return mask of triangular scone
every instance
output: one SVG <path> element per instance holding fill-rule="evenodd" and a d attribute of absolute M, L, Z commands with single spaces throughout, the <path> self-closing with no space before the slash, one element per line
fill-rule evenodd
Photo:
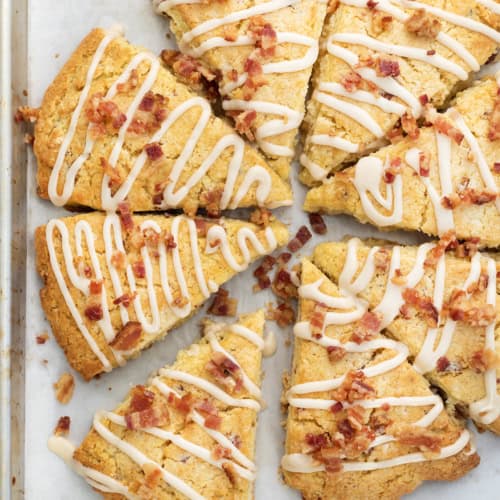
<path fill-rule="evenodd" d="M 226 0 L 219 2 L 197 2 L 161 0 L 153 0 L 159 12 L 168 15 L 172 20 L 170 27 L 177 39 L 182 52 L 201 59 L 213 70 L 217 70 L 220 75 L 219 89 L 223 99 L 222 105 L 227 114 L 235 119 L 236 128 L 250 139 L 254 139 L 264 153 L 268 161 L 283 178 L 287 178 L 294 153 L 297 132 L 304 116 L 304 103 L 313 66 L 318 54 L 318 43 L 327 6 L 327 1 L 309 0 L 274 0 L 263 2 L 252 0 Z"/>
<path fill-rule="evenodd" d="M 375 329 L 370 337 L 367 333 L 378 320 L 374 314 L 368 311 L 364 302 L 341 294 L 337 286 L 309 261 L 303 260 L 301 275 L 301 285 L 299 289 L 300 319 L 294 330 L 296 337 L 292 372 L 286 394 L 288 406 L 286 453 L 281 463 L 286 483 L 301 491 L 304 499 L 397 498 L 412 491 L 424 480 L 450 480 L 459 478 L 479 463 L 479 458 L 463 423 L 448 414 L 439 395 L 434 394 L 425 378 L 407 362 L 408 350 L 406 346 L 386 337 Z M 363 279 L 361 275 L 356 285 L 361 286 Z"/>
<path fill-rule="evenodd" d="M 44 198 L 48 198 L 57 205 L 86 206 L 97 209 L 116 210 L 120 202 L 127 200 L 133 211 L 147 211 L 170 208 L 181 208 L 192 215 L 201 206 L 214 213 L 223 209 L 259 205 L 271 208 L 291 204 L 291 190 L 258 153 L 246 144 L 230 126 L 214 116 L 208 101 L 193 93 L 162 66 L 159 60 L 146 50 L 129 44 L 118 32 L 95 29 L 84 39 L 45 94 L 35 129 L 34 151 L 38 161 L 38 192 Z"/>
<path fill-rule="evenodd" d="M 64 350 L 70 364 L 87 379 L 124 363 L 161 338 L 191 315 L 223 284 L 260 256 L 268 254 L 288 241 L 288 231 L 281 222 L 273 221 L 266 227 L 231 219 L 209 220 L 188 218 L 184 216 L 135 216 L 120 220 L 118 216 L 94 213 L 54 220 L 36 230 L 37 269 L 44 281 L 41 298 L 43 308 L 59 343 Z"/>
<path fill-rule="evenodd" d="M 304 207 L 308 212 L 350 213 L 363 222 L 369 222 L 383 229 L 397 229 L 419 230 L 435 237 L 453 231 L 459 239 L 479 238 L 481 245 L 491 247 L 500 246 L 500 96 L 498 83 L 491 78 L 480 82 L 460 94 L 453 107 L 443 114 L 430 114 L 433 125 L 421 128 L 416 139 L 406 138 L 358 161 L 356 165 L 337 173 L 322 184 L 308 192 Z"/>
<path fill-rule="evenodd" d="M 445 253 L 446 243 L 427 243 L 417 247 L 375 246 L 353 239 L 348 242 L 320 244 L 315 250 L 313 262 L 347 293 L 367 302 L 370 309 L 380 320 L 380 326 L 393 338 L 407 345 L 415 368 L 446 393 L 448 405 L 462 414 L 468 414 L 478 426 L 500 434 L 500 398 L 497 385 L 500 373 L 498 336 L 500 332 L 500 308 L 498 264 L 492 257 L 478 252 L 471 258 L 461 258 L 451 253 Z M 459 247 L 455 253 L 467 252 L 467 247 Z"/>
<path fill-rule="evenodd" d="M 161 369 L 143 386 L 135 386 L 121 405 L 112 412 L 102 411 L 95 415 L 92 429 L 74 453 L 71 444 L 62 438 L 52 437 L 49 442 L 49 447 L 68 461 L 104 498 L 132 498 L 171 499 L 176 498 L 205 499 L 253 499 L 253 482 L 257 473 L 254 461 L 257 414 L 262 407 L 260 387 L 263 341 L 264 311 L 243 315 L 236 324 L 204 323 L 204 339 L 179 352 L 174 363 Z"/>
<path fill-rule="evenodd" d="M 384 144 L 384 138 L 398 136 L 401 132 L 394 128 L 401 117 L 401 124 L 406 133 L 411 133 L 427 102 L 439 108 L 443 106 L 461 82 L 468 79 L 472 71 L 476 71 L 496 50 L 500 44 L 500 10 L 496 2 L 480 0 L 451 0 L 445 3 L 436 0 L 418 1 L 392 0 L 369 1 L 363 0 L 339 0 L 338 7 L 327 20 L 323 33 L 322 51 L 313 78 L 314 93 L 308 104 L 308 110 L 305 120 L 306 134 L 303 153 L 301 178 L 304 183 L 311 185 L 325 179 L 327 175 Z"/>

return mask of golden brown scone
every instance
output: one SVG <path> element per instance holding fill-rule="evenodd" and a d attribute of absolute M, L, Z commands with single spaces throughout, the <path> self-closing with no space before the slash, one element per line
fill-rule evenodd
<path fill-rule="evenodd" d="M 171 29 L 178 41 L 181 50 L 188 56 L 199 58 L 210 68 L 220 74 L 219 88 L 223 99 L 223 107 L 229 117 L 234 118 L 237 130 L 251 140 L 255 140 L 265 155 L 270 165 L 284 178 L 288 177 L 291 162 L 293 158 L 297 132 L 304 115 L 304 103 L 313 66 L 318 53 L 318 42 L 327 8 L 326 1 L 310 0 L 276 0 L 264 3 L 253 0 L 225 0 L 221 2 L 182 3 L 178 4 L 160 0 L 153 0 L 158 12 L 171 17 Z"/>
<path fill-rule="evenodd" d="M 437 243 L 428 243 L 419 247 L 390 245 L 382 243 L 378 246 L 355 239 L 348 242 L 320 244 L 315 249 L 313 262 L 335 282 L 339 280 L 343 269 L 351 269 L 344 272 L 342 280 L 347 294 L 354 290 L 358 299 L 366 301 L 371 311 L 377 314 L 388 335 L 406 345 L 413 360 L 413 366 L 444 391 L 450 409 L 469 416 L 478 426 L 500 435 L 500 398 L 497 393 L 500 322 L 500 288 L 497 274 L 498 260 L 490 255 L 476 252 L 473 257 L 467 256 L 475 251 L 470 244 L 458 245 L 452 237 Z M 363 287 L 355 290 L 348 275 L 361 273 L 365 269 Z M 454 253 L 444 251 L 455 247 Z"/>
<path fill-rule="evenodd" d="M 208 297 L 233 276 L 247 267 L 250 262 L 284 244 L 288 239 L 288 231 L 280 222 L 272 220 L 266 228 L 242 221 L 227 219 L 213 220 L 189 219 L 184 216 L 166 217 L 162 215 L 122 217 L 93 213 L 53 220 L 36 231 L 37 270 L 45 282 L 41 294 L 42 305 L 57 340 L 64 350 L 70 364 L 87 380 L 104 371 L 108 371 L 135 356 L 187 319 Z"/>
<path fill-rule="evenodd" d="M 95 29 L 81 43 L 47 91 L 43 100 L 35 130 L 34 151 L 38 161 L 38 190 L 41 197 L 50 199 L 58 205 L 91 207 L 97 209 L 116 210 L 120 202 L 127 200 L 133 211 L 147 211 L 170 208 L 180 208 L 192 215 L 200 206 L 216 216 L 223 209 L 258 205 L 272 207 L 290 204 L 292 197 L 290 187 L 266 163 L 265 159 L 242 140 L 228 124 L 214 116 L 209 102 L 192 92 L 161 65 L 159 60 L 144 49 L 129 44 L 118 32 Z"/>
<path fill-rule="evenodd" d="M 419 129 L 418 137 L 413 139 L 408 136 L 400 141 L 358 161 L 356 165 L 337 173 L 319 186 L 311 189 L 306 196 L 304 207 L 309 212 L 350 213 L 363 222 L 369 222 L 382 229 L 397 229 L 418 230 L 437 237 L 452 229 L 459 239 L 478 239 L 483 247 L 500 247 L 500 100 L 498 83 L 492 78 L 487 78 L 459 94 L 453 106 L 445 113 L 429 112 L 428 117 L 434 124 Z"/>
<path fill-rule="evenodd" d="M 494 54 L 500 44 L 500 34 L 497 30 L 500 16 L 475 0 L 430 0 L 405 2 L 383 0 L 376 3 L 363 0 L 340 0 L 336 9 L 327 19 L 323 32 L 319 61 L 313 73 L 314 94 L 309 102 L 304 125 L 306 132 L 300 178 L 306 185 L 314 185 L 325 179 L 328 174 L 341 168 L 403 134 L 412 135 L 416 125 L 415 120 L 421 116 L 428 102 L 438 108 L 442 108 L 457 89 Z"/>
<path fill-rule="evenodd" d="M 286 452 L 281 464 L 286 483 L 302 492 L 303 497 L 309 500 L 367 498 L 395 499 L 413 491 L 424 480 L 452 480 L 461 477 L 480 462 L 462 422 L 447 412 L 440 397 L 432 392 L 428 382 L 406 360 L 408 349 L 402 344 L 386 337 L 384 331 L 379 332 L 377 316 L 366 308 L 366 304 L 346 299 L 337 286 L 307 258 L 302 264 L 299 298 L 299 321 L 295 328 L 296 338 L 292 371 L 285 395 L 288 405 Z"/>
<path fill-rule="evenodd" d="M 204 322 L 204 339 L 178 353 L 175 363 L 159 370 L 146 384 L 134 387 L 121 405 L 112 412 L 101 411 L 95 415 L 93 428 L 71 457 L 66 457 L 78 472 L 107 499 L 126 498 L 180 499 L 197 498 L 237 500 L 253 498 L 253 483 L 256 471 L 254 462 L 257 413 L 262 407 L 260 388 L 264 321 L 263 310 L 241 316 L 235 324 Z M 49 447 L 62 456 L 67 443 L 60 438 L 50 438 Z"/>

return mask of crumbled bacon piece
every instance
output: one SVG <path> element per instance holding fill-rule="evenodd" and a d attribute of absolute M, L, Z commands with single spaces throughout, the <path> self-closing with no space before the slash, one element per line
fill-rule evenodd
<path fill-rule="evenodd" d="M 257 115 L 256 111 L 252 109 L 248 109 L 238 114 L 235 119 L 235 129 L 241 134 L 245 136 L 248 140 L 253 141 L 255 140 L 255 136 L 252 129 L 252 125 L 256 119 Z"/>
<path fill-rule="evenodd" d="M 419 96 L 419 100 L 421 105 L 424 106 L 428 104 L 429 102 L 429 98 L 427 94 L 423 94 Z"/>
<path fill-rule="evenodd" d="M 138 84 L 138 74 L 137 69 L 133 69 L 130 73 L 128 80 L 124 83 L 119 83 L 117 86 L 117 92 L 120 93 L 125 93 L 136 88 Z"/>
<path fill-rule="evenodd" d="M 27 106 L 18 107 L 14 116 L 15 123 L 27 122 L 28 123 L 35 123 L 38 119 L 40 110 L 38 108 L 34 108 Z"/>
<path fill-rule="evenodd" d="M 495 367 L 498 365 L 498 358 L 496 354 L 493 350 L 489 349 L 482 349 L 484 350 L 477 351 L 472 355 L 469 361 L 470 367 L 477 373 L 485 373 L 486 371 Z"/>
<path fill-rule="evenodd" d="M 203 84 L 203 81 L 210 82 L 216 79 L 216 74 L 208 69 L 201 61 L 190 56 L 173 50 L 163 50 L 161 53 L 161 57 L 163 61 L 173 72 L 177 76 L 183 81 L 192 85 Z"/>
<path fill-rule="evenodd" d="M 167 231 L 164 233 L 163 240 L 167 251 L 175 249 L 177 247 L 177 243 L 175 241 L 173 234 Z"/>
<path fill-rule="evenodd" d="M 140 278 L 145 278 L 146 274 L 145 264 L 142 260 L 138 260 L 132 264 L 132 269 L 135 276 L 135 277 Z"/>
<path fill-rule="evenodd" d="M 309 216 L 309 222 L 314 233 L 322 235 L 326 234 L 327 230 L 327 227 L 322 216 L 320 214 L 316 213 L 310 213 Z"/>
<path fill-rule="evenodd" d="M 345 349 L 339 346 L 328 346 L 327 349 L 326 347 L 328 356 L 330 362 L 334 363 L 339 361 L 345 357 L 346 351 Z"/>
<path fill-rule="evenodd" d="M 460 186 L 456 193 L 452 195 L 443 197 L 441 201 L 442 206 L 448 209 L 454 209 L 459 206 L 481 205 L 495 201 L 497 197 L 497 194 L 486 190 L 484 191 L 477 190 L 474 188 Z"/>
<path fill-rule="evenodd" d="M 285 268 L 281 268 L 276 271 L 275 277 L 272 283 L 272 290 L 277 296 L 286 300 L 292 298 L 298 297 L 297 287 L 292 281 L 291 275 Z"/>
<path fill-rule="evenodd" d="M 247 74 L 246 80 L 243 86 L 243 98 L 246 100 L 250 100 L 254 94 L 257 89 L 267 83 L 267 81 L 263 74 L 263 69 L 261 64 L 258 60 L 254 59 L 251 55 L 245 62 L 244 66 L 244 70 Z"/>
<path fill-rule="evenodd" d="M 206 210 L 209 217 L 220 217 L 221 211 L 221 202 L 223 194 L 224 188 L 218 187 L 211 190 L 202 192 L 200 196 L 200 202 L 204 205 Z"/>
<path fill-rule="evenodd" d="M 88 306 L 87 306 L 84 312 L 85 315 L 89 320 L 94 321 L 98 321 L 102 319 L 103 317 L 103 312 L 102 308 L 100 304 L 92 304 Z"/>
<path fill-rule="evenodd" d="M 163 399 L 161 402 L 146 409 L 138 411 L 133 411 L 125 414 L 124 416 L 127 428 L 131 430 L 141 429 L 164 426 L 170 422 L 169 411 Z"/>
<path fill-rule="evenodd" d="M 322 337 L 325 323 L 326 314 L 328 310 L 327 306 L 323 303 L 319 302 L 315 302 L 313 308 L 310 319 L 309 323 L 310 323 L 312 337 L 318 339 Z"/>
<path fill-rule="evenodd" d="M 424 320 L 429 327 L 434 328 L 437 326 L 439 316 L 439 312 L 434 305 L 431 298 L 423 295 L 419 291 L 414 288 L 407 288 L 403 291 L 402 296 L 408 306 L 415 308 L 423 317 Z"/>
<path fill-rule="evenodd" d="M 428 252 L 424 265 L 428 267 L 435 267 L 442 256 L 447 250 L 451 250 L 456 248 L 458 244 L 454 231 L 448 231 L 442 235 L 436 246 L 434 247 Z"/>
<path fill-rule="evenodd" d="M 142 326 L 140 322 L 134 321 L 128 321 L 120 330 L 110 344 L 110 346 L 119 351 L 127 351 L 137 346 L 142 334 Z"/>
<path fill-rule="evenodd" d="M 438 132 L 451 138 L 455 143 L 460 144 L 464 137 L 461 131 L 456 127 L 453 124 L 450 120 L 440 115 L 432 122 L 435 128 Z"/>
<path fill-rule="evenodd" d="M 223 353 L 216 351 L 214 351 L 211 356 L 210 361 L 205 366 L 206 371 L 219 383 L 233 392 L 240 391 L 243 385 L 243 380 L 241 377 L 241 371 L 239 366 Z"/>
<path fill-rule="evenodd" d="M 174 408 L 186 416 L 190 413 L 193 408 L 195 404 L 194 398 L 191 393 L 184 394 L 181 398 L 177 397 L 174 393 L 170 392 L 168 396 L 168 403 L 174 406 Z"/>
<path fill-rule="evenodd" d="M 197 411 L 201 413 L 204 417 L 204 424 L 207 428 L 215 430 L 219 428 L 222 422 L 222 418 L 218 414 L 218 410 L 208 399 L 204 399 L 202 402 L 196 403 L 195 407 Z"/>
<path fill-rule="evenodd" d="M 290 252 L 294 253 L 301 249 L 308 240 L 312 237 L 312 233 L 310 231 L 306 226 L 301 226 L 293 239 L 288 243 L 287 247 Z"/>
<path fill-rule="evenodd" d="M 372 10 L 371 23 L 371 30 L 375 35 L 379 35 L 384 32 L 388 30 L 392 26 L 393 17 L 389 14 L 385 12 L 376 9 Z"/>
<path fill-rule="evenodd" d="M 232 454 L 230 449 L 226 448 L 219 444 L 216 444 L 213 450 L 212 451 L 212 456 L 214 460 L 218 461 L 218 460 L 230 458 Z"/>
<path fill-rule="evenodd" d="M 386 184 L 390 184 L 394 182 L 396 176 L 400 174 L 402 169 L 402 165 L 401 158 L 396 157 L 390 160 L 389 165 L 385 168 L 384 173 L 384 181 Z"/>
<path fill-rule="evenodd" d="M 120 251 L 116 251 L 112 254 L 111 259 L 112 266 L 119 270 L 121 270 L 125 269 L 127 261 L 127 257 L 125 253 Z"/>
<path fill-rule="evenodd" d="M 377 61 L 376 71 L 378 76 L 387 77 L 391 76 L 392 77 L 396 77 L 400 75 L 400 71 L 399 62 L 387 59 L 378 58 Z"/>
<path fill-rule="evenodd" d="M 103 168 L 104 174 L 108 176 L 109 178 L 108 186 L 111 188 L 115 188 L 121 185 L 122 180 L 119 172 L 117 168 L 112 167 L 110 163 L 103 157 L 101 157 L 100 160 L 101 167 Z"/>
<path fill-rule="evenodd" d="M 335 414 L 336 413 L 338 413 L 343 410 L 343 404 L 340 402 L 336 402 L 330 407 L 330 411 Z"/>
<path fill-rule="evenodd" d="M 358 344 L 371 340 L 380 330 L 381 326 L 381 319 L 379 315 L 375 313 L 368 311 L 362 317 L 359 321 L 354 330 L 351 336 L 352 341 Z"/>
<path fill-rule="evenodd" d="M 155 161 L 158 160 L 163 157 L 163 151 L 160 143 L 156 142 L 145 145 L 144 150 L 151 161 Z"/>
<path fill-rule="evenodd" d="M 131 397 L 129 405 L 129 412 L 139 412 L 150 408 L 153 404 L 155 397 L 155 393 L 147 389 L 142 385 L 136 385 L 131 391 L 130 395 Z"/>
<path fill-rule="evenodd" d="M 254 210 L 250 215 L 249 221 L 254 224 L 259 225 L 257 226 L 267 227 L 273 219 L 272 213 L 269 209 L 259 207 Z"/>
<path fill-rule="evenodd" d="M 400 443 L 402 444 L 419 448 L 422 452 L 431 452 L 435 453 L 440 451 L 442 442 L 442 437 L 434 432 L 422 427 L 403 425 L 400 429 L 396 429 L 395 435 Z"/>
<path fill-rule="evenodd" d="M 218 316 L 236 316 L 238 300 L 229 296 L 229 292 L 221 287 L 217 292 L 211 305 L 208 309 L 208 313 Z"/>
<path fill-rule="evenodd" d="M 145 475 L 144 480 L 144 484 L 140 487 L 146 487 L 149 492 L 158 486 L 160 482 L 162 477 L 162 473 L 159 467 L 151 463 L 144 463 L 142 467 Z M 144 491 L 139 490 L 141 500 L 146 500 L 144 497 Z M 156 497 L 152 496 L 150 500 L 152 500 Z"/>
<path fill-rule="evenodd" d="M 283 266 L 287 264 L 291 259 L 292 258 L 292 254 L 288 252 L 283 252 L 278 256 L 277 261 L 278 265 Z"/>
<path fill-rule="evenodd" d="M 54 433 L 57 436 L 66 436 L 68 435 L 70 430 L 71 420 L 69 416 L 63 416 L 58 419 L 58 420 Z"/>
<path fill-rule="evenodd" d="M 96 93 L 91 96 L 87 104 L 85 111 L 87 118 L 92 125 L 93 129 L 98 133 L 104 132 L 108 126 L 115 130 L 119 130 L 126 121 L 127 119 L 126 115 L 121 112 L 117 104 L 112 101 L 106 99 L 102 93 Z M 95 124 L 98 127 L 94 127 Z M 101 126 L 105 128 L 103 130 Z"/>
<path fill-rule="evenodd" d="M 390 251 L 384 247 L 380 247 L 375 254 L 374 259 L 376 269 L 382 271 L 388 271 L 390 264 Z"/>
<path fill-rule="evenodd" d="M 36 336 L 36 343 L 40 345 L 42 345 L 46 343 L 49 339 L 49 335 L 47 332 L 43 332 L 42 334 Z"/>
<path fill-rule="evenodd" d="M 470 299 L 463 290 L 455 289 L 451 294 L 450 298 L 443 306 L 443 317 L 449 317 L 455 321 L 460 321 L 475 327 L 482 327 L 487 326 L 496 318 L 496 311 L 494 306 L 490 304 L 485 304 L 481 306 L 477 306 L 471 305 Z"/>
<path fill-rule="evenodd" d="M 123 229 L 128 232 L 132 231 L 134 227 L 134 223 L 132 217 L 132 213 L 130 209 L 130 205 L 127 201 L 123 201 L 118 204 L 118 212 Z"/>
<path fill-rule="evenodd" d="M 127 131 L 130 133 L 139 134 L 146 134 L 158 130 L 168 115 L 167 105 L 169 101 L 169 98 L 157 93 L 156 94 L 151 91 L 148 91 L 143 98 L 139 105 L 137 113 L 131 121 Z"/>
<path fill-rule="evenodd" d="M 436 38 L 441 28 L 441 22 L 437 18 L 426 12 L 424 8 L 415 10 L 411 16 L 404 23 L 407 31 L 421 37 Z"/>
<path fill-rule="evenodd" d="M 427 50 L 426 53 L 429 56 L 435 55 L 436 53 L 437 52 L 433 49 L 429 49 L 431 50 Z"/>
<path fill-rule="evenodd" d="M 102 290 L 103 282 L 102 280 L 97 281 L 95 280 L 91 280 L 89 286 L 89 291 L 91 295 L 100 295 Z"/>
<path fill-rule="evenodd" d="M 365 382 L 366 378 L 365 374 L 361 371 L 350 370 L 347 374 L 341 386 L 333 392 L 334 399 L 341 401 L 345 401 L 352 403 L 357 400 L 371 399 L 375 397 L 375 390 L 370 385 Z"/>
<path fill-rule="evenodd" d="M 263 17 L 258 16 L 251 18 L 248 30 L 249 35 L 254 41 L 255 47 L 259 48 L 258 53 L 261 57 L 269 57 L 274 56 L 277 44 L 277 34 L 271 24 L 264 21 Z"/>
<path fill-rule="evenodd" d="M 255 284 L 253 288 L 255 292 L 261 290 L 271 287 L 271 281 L 268 275 L 269 271 L 273 268 L 277 261 L 273 256 L 266 256 L 262 261 L 261 265 L 255 269 L 253 274 L 257 279 L 257 284 Z"/>
<path fill-rule="evenodd" d="M 430 157 L 424 152 L 420 152 L 419 155 L 419 175 L 422 177 L 429 177 L 430 171 Z"/>
<path fill-rule="evenodd" d="M 361 76 L 357 73 L 353 71 L 350 71 L 341 78 L 340 83 L 348 92 L 353 92 L 357 90 L 360 86 L 362 82 Z"/>
<path fill-rule="evenodd" d="M 53 386 L 56 392 L 56 399 L 62 404 L 67 404 L 71 399 L 73 395 L 74 391 L 75 383 L 74 378 L 72 374 L 66 372 L 62 374 L 58 380 Z"/>
<path fill-rule="evenodd" d="M 401 118 L 401 124 L 403 131 L 407 134 L 410 139 L 415 140 L 419 138 L 420 132 L 415 118 L 412 114 L 405 113 Z"/>
<path fill-rule="evenodd" d="M 495 162 L 493 166 L 493 171 L 498 174 L 500 174 L 500 162 Z"/>
<path fill-rule="evenodd" d="M 295 322 L 295 312 L 292 306 L 285 302 L 284 302 L 275 307 L 269 304 L 267 311 L 267 318 L 273 321 L 276 321 L 279 326 L 283 328 Z"/>
<path fill-rule="evenodd" d="M 480 240 L 479 238 L 471 238 L 456 246 L 455 251 L 456 256 L 461 258 L 474 256 L 477 253 Z"/>
<path fill-rule="evenodd" d="M 439 372 L 445 372 L 448 368 L 450 365 L 450 361 L 444 356 L 442 356 L 438 358 L 436 365 L 436 371 Z"/>
<path fill-rule="evenodd" d="M 367 0 L 366 5 L 367 8 L 371 10 L 374 10 L 378 4 L 379 3 L 373 0 Z"/>
<path fill-rule="evenodd" d="M 391 144 L 395 144 L 401 141 L 404 137 L 402 128 L 400 126 L 396 126 L 388 132 L 386 134 L 388 139 L 390 140 Z"/>

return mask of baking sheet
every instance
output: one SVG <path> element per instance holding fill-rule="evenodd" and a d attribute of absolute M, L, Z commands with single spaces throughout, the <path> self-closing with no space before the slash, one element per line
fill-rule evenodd
<path fill-rule="evenodd" d="M 70 415 L 72 424 L 70 438 L 78 443 L 89 429 L 93 413 L 99 409 L 112 409 L 124 396 L 130 386 L 144 382 L 153 369 L 173 361 L 178 350 L 188 345 L 199 336 L 198 323 L 203 311 L 128 365 L 89 383 L 85 383 L 77 377 L 74 397 L 67 406 L 60 405 L 55 399 L 52 385 L 68 367 L 62 352 L 52 337 L 45 345 L 36 345 L 35 336 L 49 330 L 39 303 L 38 294 L 41 283 L 35 271 L 33 240 L 33 230 L 53 217 L 67 215 L 64 210 L 53 207 L 36 196 L 35 161 L 30 153 L 27 166 L 27 198 L 26 327 L 15 334 L 25 336 L 25 396 L 24 437 L 24 452 L 16 466 L 24 466 L 24 484 L 19 486 L 14 498 L 21 498 L 24 489 L 25 498 L 41 500 L 85 499 L 96 498 L 96 494 L 58 458 L 48 451 L 46 443 L 60 415 Z M 110 18 L 125 25 L 127 38 L 158 53 L 161 49 L 173 46 L 172 38 L 166 39 L 168 28 L 166 21 L 154 15 L 149 0 L 65 0 L 28 0 L 28 26 L 26 32 L 28 43 L 28 92 L 30 105 L 39 106 L 45 90 L 78 43 L 94 26 L 109 22 Z M 298 499 L 299 495 L 282 484 L 278 474 L 278 467 L 283 448 L 282 416 L 280 412 L 281 375 L 289 367 L 291 351 L 289 344 L 292 332 L 279 329 L 273 322 L 268 325 L 278 336 L 278 350 L 274 357 L 264 361 L 265 376 L 263 389 L 268 408 L 260 415 L 257 449 L 258 478 L 256 482 L 256 499 Z M 429 483 L 419 489 L 411 497 L 420 500 L 435 494 L 445 498 L 463 499 L 481 495 L 482 499 L 497 498 L 496 479 L 500 473 L 500 440 L 489 434 L 478 436 L 478 446 L 483 463 L 465 478 L 452 484 Z M 239 312 L 250 311 L 275 298 L 265 292 L 255 295 L 251 293 L 253 281 L 251 268 L 231 281 L 227 287 L 231 294 L 239 298 Z M 300 253 L 306 256 L 314 244 L 326 239 L 338 239 L 347 234 L 362 236 L 381 235 L 372 228 L 358 224 L 348 217 L 339 216 L 328 220 L 328 236 L 320 238 L 316 236 Z M 307 223 L 307 216 L 300 210 L 305 192 L 294 177 L 295 207 L 276 211 L 282 220 L 290 224 L 293 234 L 301 224 Z M 393 233 L 386 237 L 405 243 L 417 242 L 416 235 Z"/>

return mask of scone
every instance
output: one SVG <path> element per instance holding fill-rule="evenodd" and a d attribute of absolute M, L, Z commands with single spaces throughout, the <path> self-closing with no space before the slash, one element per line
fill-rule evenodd
<path fill-rule="evenodd" d="M 395 499 L 413 491 L 423 480 L 450 480 L 459 478 L 480 463 L 469 434 L 462 422 L 446 412 L 442 399 L 432 391 L 427 381 L 407 362 L 408 348 L 403 344 L 387 337 L 377 329 L 377 316 L 368 310 L 366 301 L 344 293 L 343 287 L 352 276 L 345 274 L 339 287 L 331 281 L 310 260 L 303 260 L 299 298 L 300 319 L 293 329 L 296 337 L 292 371 L 286 389 L 288 416 L 286 423 L 286 453 L 282 460 L 282 469 L 286 483 L 301 491 L 305 500 L 336 499 Z M 368 276 L 360 274 L 350 283 L 353 290 L 360 291 Z"/>
<path fill-rule="evenodd" d="M 304 123 L 306 132 L 302 162 L 301 180 L 311 186 L 324 180 L 330 172 L 337 170 L 383 145 L 386 140 L 405 133 L 411 135 L 427 102 L 438 108 L 445 106 L 451 94 L 498 49 L 500 42 L 500 11 L 495 2 L 479 0 L 429 0 L 425 1 L 387 0 L 376 1 L 356 0 L 339 0 L 337 8 L 328 18 L 323 31 L 320 56 L 313 75 L 314 91 Z"/>
<path fill-rule="evenodd" d="M 274 0 L 263 2 L 252 0 L 229 0 L 204 2 L 153 0 L 158 12 L 168 15 L 172 20 L 170 26 L 177 39 L 182 52 L 191 57 L 199 58 L 220 76 L 219 90 L 223 99 L 222 106 L 228 116 L 234 118 L 236 129 L 251 140 L 255 140 L 270 164 L 283 178 L 287 178 L 294 153 L 297 132 L 304 116 L 304 103 L 313 66 L 318 54 L 318 43 L 327 6 L 326 0 Z"/>
<path fill-rule="evenodd" d="M 256 466 L 254 462 L 257 413 L 263 407 L 260 388 L 263 341 L 264 311 L 259 311 L 241 317 L 235 324 L 205 322 L 202 340 L 179 352 L 174 363 L 161 369 L 144 385 L 135 386 L 121 405 L 113 411 L 99 411 L 94 417 L 92 429 L 77 450 L 62 437 L 51 437 L 48 447 L 63 458 L 106 499 L 128 498 L 155 499 L 231 499 L 236 500 L 253 498 L 253 484 L 256 474 Z"/>
<path fill-rule="evenodd" d="M 497 262 L 492 256 L 476 252 L 472 257 L 463 256 L 473 251 L 470 245 L 457 245 L 455 240 L 449 239 L 434 243 L 427 243 L 418 247 L 381 244 L 377 246 L 354 239 L 348 242 L 319 244 L 314 251 L 314 263 L 347 294 L 362 302 L 380 320 L 376 327 L 385 329 L 386 334 L 407 346 L 414 368 L 444 392 L 451 410 L 471 417 L 477 426 L 500 435 L 500 398 L 497 385 L 500 374 L 498 336 L 500 332 L 500 291 Z M 455 247 L 454 253 L 444 250 Z"/>
<path fill-rule="evenodd" d="M 369 222 L 382 229 L 402 229 L 422 231 L 429 235 L 438 236 L 453 230 L 459 239 L 478 239 L 481 246 L 500 247 L 500 96 L 498 83 L 492 77 L 476 84 L 458 95 L 452 108 L 443 114 L 428 110 L 427 119 L 433 123 L 417 130 L 414 139 L 408 136 L 400 141 L 358 161 L 356 165 L 337 173 L 319 186 L 311 189 L 307 194 L 304 207 L 309 212 L 350 213 L 363 222 Z"/>
<path fill-rule="evenodd" d="M 163 67 L 158 59 L 146 50 L 129 44 L 118 31 L 95 29 L 84 39 L 45 94 L 35 129 L 34 151 L 38 161 L 38 191 L 41 197 L 49 199 L 58 206 L 83 206 L 114 212 L 122 202 L 128 202 L 133 212 L 179 208 L 192 215 L 200 206 L 216 216 L 223 209 L 258 205 L 270 208 L 291 204 L 291 189 L 266 163 L 263 157 L 245 143 L 229 125 L 214 116 L 208 101 L 192 92 Z"/>
<path fill-rule="evenodd" d="M 86 379 L 121 365 L 164 336 L 192 314 L 223 284 L 259 257 L 270 253 L 289 239 L 285 225 L 273 220 L 265 227 L 237 220 L 225 219 L 216 220 L 190 219 L 184 216 L 168 217 L 161 215 L 120 217 L 114 214 L 93 213 L 52 220 L 45 226 L 39 227 L 36 232 L 37 268 L 44 282 L 41 297 L 42 305 L 57 340 L 64 350 L 70 364 Z"/>

